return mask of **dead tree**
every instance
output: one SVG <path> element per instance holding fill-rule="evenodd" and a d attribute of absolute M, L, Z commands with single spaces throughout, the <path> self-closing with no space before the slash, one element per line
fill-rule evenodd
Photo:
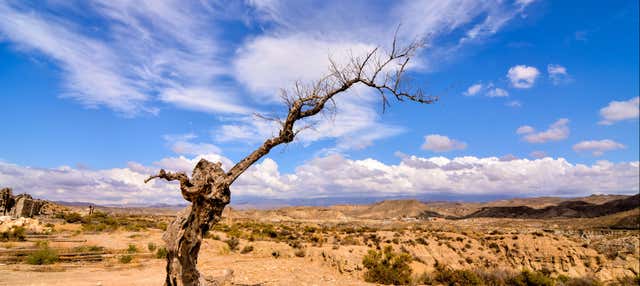
<path fill-rule="evenodd" d="M 278 145 L 292 142 L 298 133 L 306 127 L 295 125 L 334 106 L 334 96 L 346 92 L 358 84 L 374 89 L 381 96 L 383 111 L 389 104 L 389 98 L 394 98 L 399 101 L 405 100 L 427 104 L 433 103 L 437 98 L 424 95 L 422 91 L 411 89 L 403 79 L 410 60 L 422 45 L 419 41 L 401 47 L 397 42 L 396 36 L 389 51 L 385 52 L 377 47 L 361 57 L 352 56 L 349 62 L 342 66 L 330 60 L 329 74 L 315 82 L 305 83 L 297 82 L 292 90 L 282 90 L 282 97 L 288 108 L 286 116 L 276 119 L 281 124 L 277 135 L 265 140 L 263 144 L 227 171 L 223 170 L 221 162 L 212 163 L 202 158 L 196 165 L 190 179 L 184 172 L 176 173 L 160 170 L 158 174 L 149 177 L 145 182 L 155 178 L 179 182 L 182 196 L 192 204 L 184 209 L 167 229 L 163 237 L 168 249 L 165 285 L 217 285 L 214 279 L 206 278 L 197 271 L 196 266 L 202 240 L 208 230 L 220 220 L 224 208 L 230 201 L 230 187 L 236 179 L 252 165 Z"/>

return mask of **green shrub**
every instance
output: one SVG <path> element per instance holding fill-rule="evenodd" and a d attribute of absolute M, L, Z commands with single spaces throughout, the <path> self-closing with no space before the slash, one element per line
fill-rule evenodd
<path fill-rule="evenodd" d="M 157 247 L 153 242 L 149 242 L 147 246 L 148 246 L 148 249 L 150 252 L 154 252 L 155 251 Z"/>
<path fill-rule="evenodd" d="M 509 280 L 509 285 L 520 286 L 551 286 L 555 285 L 555 281 L 547 275 L 540 272 L 535 272 L 528 270 L 524 270 L 519 274 Z"/>
<path fill-rule="evenodd" d="M 12 226 L 9 230 L 0 233 L 0 241 L 6 242 L 7 241 L 24 241 L 26 238 L 26 229 L 23 227 L 16 226 Z"/>
<path fill-rule="evenodd" d="M 128 264 L 129 263 L 133 260 L 133 256 L 129 255 L 123 255 L 119 257 L 119 262 L 124 264 Z"/>
<path fill-rule="evenodd" d="M 367 270 L 364 275 L 365 281 L 373 283 L 403 285 L 411 283 L 411 277 L 412 271 L 409 265 L 412 259 L 407 253 L 399 253 L 393 252 L 392 246 L 387 246 L 381 251 L 370 250 L 363 258 L 363 265 Z"/>
<path fill-rule="evenodd" d="M 241 254 L 245 254 L 253 251 L 254 249 L 255 248 L 251 245 L 248 245 L 244 247 L 240 252 Z"/>
<path fill-rule="evenodd" d="M 82 221 L 82 217 L 79 213 L 75 212 L 70 212 L 72 213 L 64 213 L 62 218 L 63 218 L 65 222 L 70 223 L 77 223 Z"/>
<path fill-rule="evenodd" d="M 437 282 L 442 283 L 446 285 L 466 285 L 470 286 L 475 285 L 484 285 L 483 280 L 474 272 L 470 270 L 455 270 L 447 267 L 441 264 L 437 264 L 433 279 Z"/>
<path fill-rule="evenodd" d="M 73 248 L 72 250 L 75 252 L 94 252 L 103 251 L 105 247 L 93 245 L 90 246 L 84 245 L 82 246 L 78 246 Z"/>
<path fill-rule="evenodd" d="M 165 247 L 161 247 L 159 248 L 158 248 L 155 254 L 155 257 L 158 259 L 162 259 L 167 257 L 168 251 Z"/>
<path fill-rule="evenodd" d="M 233 251 L 237 250 L 237 249 L 239 245 L 239 239 L 236 237 L 230 237 L 232 238 L 228 239 L 225 241 L 229 247 L 230 250 Z"/>
<path fill-rule="evenodd" d="M 27 256 L 26 261 L 27 264 L 38 265 L 52 264 L 58 261 L 59 257 L 56 251 L 52 249 L 48 246 L 48 242 L 38 242 L 39 249 Z"/>
<path fill-rule="evenodd" d="M 127 249 L 127 253 L 134 253 L 138 252 L 137 246 L 133 244 L 129 244 Z"/>
<path fill-rule="evenodd" d="M 82 229 L 85 231 L 103 232 L 104 231 L 114 231 L 118 229 L 118 221 L 115 217 L 103 212 L 96 211 L 92 214 L 88 216 L 82 217 Z"/>

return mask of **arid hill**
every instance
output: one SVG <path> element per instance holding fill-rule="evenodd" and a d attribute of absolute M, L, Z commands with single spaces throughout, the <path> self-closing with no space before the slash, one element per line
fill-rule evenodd
<path fill-rule="evenodd" d="M 634 195 L 634 196 L 613 200 L 600 204 L 595 204 L 579 200 L 565 201 L 558 204 L 538 209 L 527 206 L 521 206 L 507 207 L 503 206 L 495 207 L 485 207 L 478 211 L 463 217 L 464 218 L 492 217 L 495 218 L 515 218 L 538 219 L 561 218 L 587 218 L 598 217 L 630 210 L 640 207 L 640 195 Z"/>
<path fill-rule="evenodd" d="M 607 195 L 593 195 L 588 197 L 578 198 L 566 198 L 546 197 L 503 200 L 488 202 L 423 202 L 416 200 L 388 200 L 366 205 L 337 205 L 326 207 L 314 207 L 310 206 L 288 207 L 266 210 L 230 210 L 225 212 L 225 217 L 240 218 L 248 218 L 269 221 L 304 220 L 342 221 L 357 220 L 378 220 L 412 218 L 425 219 L 429 217 L 464 218 L 490 217 L 499 218 L 585 218 L 602 216 L 631 210 L 640 206 L 637 196 Z"/>

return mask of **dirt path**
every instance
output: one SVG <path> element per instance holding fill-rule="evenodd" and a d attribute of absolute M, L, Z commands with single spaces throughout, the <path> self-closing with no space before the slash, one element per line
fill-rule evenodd
<path fill-rule="evenodd" d="M 59 286 L 94 285 L 138 285 L 142 286 L 151 285 L 163 285 L 164 264 L 163 260 L 150 259 L 127 265 L 108 266 L 100 263 L 81 266 L 60 264 L 51 266 L 5 265 L 0 266 L 0 285 L 43 285 Z M 272 258 L 250 257 L 235 255 L 213 257 L 206 257 L 199 263 L 201 271 L 209 275 L 215 276 L 227 268 L 233 269 L 234 273 L 233 282 L 240 285 L 362 285 L 370 285 L 352 277 L 341 274 L 316 262 L 303 258 Z"/>

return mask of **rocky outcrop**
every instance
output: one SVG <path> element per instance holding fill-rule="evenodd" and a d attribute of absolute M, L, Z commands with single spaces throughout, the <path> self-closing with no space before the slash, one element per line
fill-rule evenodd
<path fill-rule="evenodd" d="M 35 199 L 27 194 L 21 194 L 13 197 L 12 189 L 8 188 L 4 188 L 0 190 L 0 215 L 6 215 L 14 217 L 32 217 L 44 214 L 54 214 L 56 208 L 54 203 L 43 200 Z"/>

